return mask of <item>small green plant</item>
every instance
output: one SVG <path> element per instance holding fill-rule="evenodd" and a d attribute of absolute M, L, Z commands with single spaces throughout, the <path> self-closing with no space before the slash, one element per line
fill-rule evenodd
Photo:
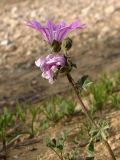
<path fill-rule="evenodd" d="M 57 156 L 60 160 L 76 160 L 77 152 L 76 150 L 71 150 L 70 152 L 66 153 L 65 152 L 65 143 L 67 139 L 68 135 L 66 130 L 63 130 L 65 131 L 61 134 L 57 134 L 55 138 L 51 139 L 49 137 L 45 137 L 44 141 L 47 147 L 49 147 Z"/>
<path fill-rule="evenodd" d="M 92 100 L 91 111 L 93 112 L 97 110 L 102 110 L 103 106 L 106 104 L 109 99 L 110 95 L 112 94 L 113 88 L 113 81 L 109 78 L 108 77 L 106 74 L 102 74 L 99 81 L 97 83 L 93 84 L 89 87 L 89 91 L 92 95 L 93 99 Z"/>
<path fill-rule="evenodd" d="M 82 126 L 81 125 L 80 130 L 76 136 L 74 140 L 74 141 L 76 144 L 80 143 L 78 142 L 82 140 L 86 142 L 87 142 L 90 136 L 89 133 L 91 129 L 91 125 L 89 123 L 85 122 L 84 122 Z"/>
<path fill-rule="evenodd" d="M 112 102 L 112 106 L 116 108 L 120 109 L 120 96 L 114 94 L 114 96 L 113 94 L 111 100 Z"/>
<path fill-rule="evenodd" d="M 27 129 L 24 129 L 17 134 L 29 134 L 30 138 L 32 138 L 37 134 L 38 130 L 38 129 L 35 128 L 34 124 L 38 115 L 40 111 L 40 110 L 41 109 L 30 106 L 28 109 L 28 115 L 26 111 L 23 111 L 22 107 L 19 105 L 16 106 L 16 111 L 15 116 L 16 114 L 16 120 L 19 120 L 19 122 L 26 123 L 27 127 Z M 29 123 L 27 122 L 26 113 L 28 117 L 29 114 L 30 116 Z"/>
<path fill-rule="evenodd" d="M 112 93 L 113 89 L 113 83 L 111 79 L 106 75 L 108 74 L 102 74 L 100 80 L 100 81 L 104 87 L 107 93 L 110 93 L 108 94 Z"/>
<path fill-rule="evenodd" d="M 91 107 L 91 111 L 93 112 L 97 110 L 101 110 L 102 108 L 106 103 L 108 99 L 108 95 L 105 85 L 102 83 L 101 82 L 91 85 L 90 90 L 90 91 L 92 94 L 93 98 Z"/>
<path fill-rule="evenodd" d="M 94 142 L 91 138 L 89 142 L 89 143 L 86 148 L 87 155 L 85 159 L 86 160 L 94 160 Z"/>
<path fill-rule="evenodd" d="M 106 121 L 102 120 L 100 122 L 99 120 L 98 126 L 99 124 L 99 128 L 98 129 L 92 128 L 90 129 L 89 133 L 90 139 L 88 144 L 86 148 L 87 154 L 86 160 L 94 160 L 94 143 L 97 141 L 99 141 L 103 139 L 106 139 L 108 135 L 108 132 L 107 131 L 109 127 Z"/>
<path fill-rule="evenodd" d="M 69 116 L 73 114 L 75 110 L 75 106 L 72 101 L 64 100 L 60 98 L 56 97 L 56 99 L 52 99 L 51 102 L 50 100 L 48 104 L 47 102 L 43 108 L 43 112 L 45 116 L 45 118 L 46 118 L 44 122 L 45 122 L 45 123 L 43 123 L 48 125 L 48 123 L 46 123 L 47 122 L 51 121 L 55 123 L 56 123 L 60 120 L 65 116 Z"/>
<path fill-rule="evenodd" d="M 57 105 L 57 104 L 52 103 L 54 104 L 50 103 L 48 104 L 44 107 L 43 112 L 47 121 L 51 121 L 55 123 L 59 121 L 63 116 L 63 115 L 60 111 Z"/>
<path fill-rule="evenodd" d="M 116 72 L 118 73 L 116 73 L 113 75 L 114 77 L 115 82 L 116 86 L 120 85 L 120 73 Z"/>
<path fill-rule="evenodd" d="M 71 101 L 66 100 L 62 100 L 60 104 L 59 105 L 60 111 L 65 117 L 65 115 L 68 116 L 74 114 L 75 110 L 75 106 L 73 102 Z"/>
<path fill-rule="evenodd" d="M 64 150 L 64 145 L 67 138 L 67 136 L 68 136 L 66 131 L 64 131 L 63 134 L 57 134 L 55 138 L 51 139 L 49 137 L 45 137 L 44 141 L 47 147 L 49 147 L 53 152 L 54 150 L 54 153 L 58 156 L 60 160 L 64 160 L 64 152 L 63 154 Z"/>
<path fill-rule="evenodd" d="M 25 122 L 25 113 L 20 105 L 21 104 L 17 104 L 16 109 L 16 118 L 23 122 Z"/>
<path fill-rule="evenodd" d="M 90 123 L 86 123 L 86 121 L 80 129 L 80 133 L 76 135 L 78 136 L 76 136 L 74 142 L 75 144 L 79 144 L 79 143 L 82 139 L 84 143 L 80 145 L 83 146 L 81 147 L 86 146 L 86 154 L 85 158 L 86 156 L 85 160 L 94 160 L 94 143 L 96 143 L 96 142 L 101 140 L 103 137 L 105 140 L 108 135 L 108 132 L 107 131 L 109 127 L 106 121 L 102 120 L 103 121 L 99 121 L 98 124 L 98 129 L 95 128 L 90 125 Z"/>
<path fill-rule="evenodd" d="M 3 149 L 6 153 L 7 147 L 7 141 L 8 143 L 7 134 L 8 128 L 10 127 L 14 120 L 13 113 L 12 113 L 6 108 L 4 108 L 3 111 L 2 115 L 0 117 L 0 140 L 2 141 L 3 147 Z"/>
<path fill-rule="evenodd" d="M 81 76 L 79 80 L 76 82 L 76 86 L 81 93 L 82 89 L 84 89 L 87 83 L 86 82 L 88 78 L 88 75 L 84 75 L 82 76 Z"/>
<path fill-rule="evenodd" d="M 97 110 L 101 110 L 103 106 L 107 101 L 108 97 L 108 95 L 105 89 L 105 87 L 102 83 L 98 83 L 93 85 L 92 85 L 90 90 L 91 90 L 92 95 L 93 97 L 93 101 L 91 107 L 91 111 L 94 112 Z"/>
<path fill-rule="evenodd" d="M 40 125 L 42 128 L 43 129 L 48 129 L 49 127 L 49 122 L 46 118 L 42 120 L 41 119 Z"/>
<path fill-rule="evenodd" d="M 71 150 L 70 152 L 65 154 L 64 156 L 64 160 L 77 160 L 78 152 L 75 150 Z"/>
<path fill-rule="evenodd" d="M 31 123 L 30 121 L 29 128 L 30 126 L 28 133 L 30 134 L 30 138 L 32 138 L 37 134 L 38 130 L 38 129 L 35 128 L 34 125 L 35 122 L 38 114 L 40 113 L 40 108 L 30 107 L 29 110 L 29 112 L 32 118 L 31 119 Z"/>

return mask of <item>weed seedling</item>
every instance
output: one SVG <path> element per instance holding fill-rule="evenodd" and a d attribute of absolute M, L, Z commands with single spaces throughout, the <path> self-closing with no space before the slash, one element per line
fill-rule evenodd
<path fill-rule="evenodd" d="M 60 110 L 59 108 L 59 104 L 60 100 L 58 99 L 54 100 L 56 99 L 51 99 L 48 104 L 47 102 L 43 108 L 43 114 L 44 114 L 47 121 L 51 121 L 55 123 L 57 123 L 62 117 L 63 119 L 63 114 Z"/>
<path fill-rule="evenodd" d="M 101 110 L 102 108 L 106 103 L 108 99 L 108 95 L 105 85 L 102 83 L 101 82 L 91 85 L 90 90 L 91 93 L 93 97 L 91 108 L 92 113 L 93 112 L 97 110 Z"/>
<path fill-rule="evenodd" d="M 4 108 L 2 115 L 0 117 L 0 140 L 1 140 L 3 145 L 3 149 L 6 155 L 7 149 L 7 141 L 8 143 L 7 137 L 7 133 L 8 129 L 13 122 L 13 115 L 10 111 L 9 112 L 7 108 Z"/>
<path fill-rule="evenodd" d="M 103 120 L 99 121 L 98 126 L 99 124 L 99 129 L 91 128 L 89 132 L 89 138 L 90 136 L 89 142 L 86 148 L 87 154 L 86 160 L 94 160 L 94 144 L 97 140 L 98 141 L 102 140 L 103 136 L 105 140 L 108 134 L 108 132 L 107 131 L 109 127 L 106 121 L 101 121 Z"/>
<path fill-rule="evenodd" d="M 34 125 L 35 122 L 38 114 L 40 113 L 40 109 L 39 108 L 31 107 L 29 109 L 29 113 L 31 114 L 32 120 L 31 118 L 31 123 L 29 125 L 30 129 L 29 130 L 30 138 L 32 138 L 37 134 L 38 130 L 38 129 L 35 128 Z"/>
<path fill-rule="evenodd" d="M 53 152 L 54 150 L 54 152 L 58 157 L 60 160 L 64 160 L 64 144 L 67 138 L 67 132 L 65 131 L 64 130 L 63 134 L 57 134 L 55 139 L 54 137 L 52 140 L 48 137 L 45 137 L 44 141 L 47 147 L 49 147 Z"/>
<path fill-rule="evenodd" d="M 120 109 L 120 96 L 114 94 L 113 96 L 112 94 L 112 100 L 111 98 L 112 102 L 112 106 L 116 108 Z"/>
<path fill-rule="evenodd" d="M 117 87 L 118 86 L 120 85 L 120 73 L 116 73 L 114 75 L 114 79 Z"/>
<path fill-rule="evenodd" d="M 67 115 L 65 116 L 69 116 L 73 114 L 74 114 L 75 110 L 75 106 L 73 102 L 71 101 L 65 100 L 61 100 L 61 103 L 59 105 L 60 111 L 64 116 Z"/>
<path fill-rule="evenodd" d="M 16 109 L 16 118 L 23 122 L 25 122 L 25 113 L 22 108 L 19 104 L 17 104 Z"/>

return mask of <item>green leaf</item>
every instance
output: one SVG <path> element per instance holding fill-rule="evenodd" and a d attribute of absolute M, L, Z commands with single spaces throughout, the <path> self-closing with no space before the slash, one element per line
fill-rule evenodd
<path fill-rule="evenodd" d="M 88 156 L 86 157 L 94 157 L 94 143 L 91 139 L 90 142 L 87 146 L 87 152 Z"/>
<path fill-rule="evenodd" d="M 76 83 L 77 88 L 81 90 L 84 84 L 88 77 L 88 75 L 83 75 Z"/>
<path fill-rule="evenodd" d="M 22 121 L 25 121 L 25 115 L 24 111 L 23 111 L 21 106 L 18 104 L 17 103 L 16 110 L 16 114 L 18 118 Z"/>
<path fill-rule="evenodd" d="M 57 146 L 58 149 L 62 151 L 63 149 L 63 145 L 61 144 Z"/>
<path fill-rule="evenodd" d="M 56 139 L 54 138 L 53 137 L 52 141 L 55 146 L 56 146 Z"/>
<path fill-rule="evenodd" d="M 64 130 L 63 134 L 64 132 L 64 140 L 66 140 L 68 136 L 67 130 Z"/>
<path fill-rule="evenodd" d="M 72 62 L 71 67 L 77 68 L 77 66 L 74 62 L 73 64 Z"/>
<path fill-rule="evenodd" d="M 94 160 L 94 157 L 86 157 L 86 159 L 84 160 Z"/>

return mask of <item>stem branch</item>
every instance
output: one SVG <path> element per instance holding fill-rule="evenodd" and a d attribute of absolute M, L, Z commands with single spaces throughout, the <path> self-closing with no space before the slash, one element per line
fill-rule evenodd
<path fill-rule="evenodd" d="M 75 84 L 75 83 L 71 75 L 70 74 L 69 72 L 67 75 L 67 77 L 69 82 L 72 86 L 78 99 L 85 114 L 88 119 L 95 128 L 99 129 L 98 125 L 95 123 L 93 119 L 89 113 L 88 109 L 87 108 L 83 102 L 79 94 L 79 91 Z M 103 140 L 103 142 L 107 149 L 108 149 L 109 153 L 111 156 L 111 160 L 116 160 L 115 156 L 109 144 L 106 139 L 105 140 L 102 136 Z"/>

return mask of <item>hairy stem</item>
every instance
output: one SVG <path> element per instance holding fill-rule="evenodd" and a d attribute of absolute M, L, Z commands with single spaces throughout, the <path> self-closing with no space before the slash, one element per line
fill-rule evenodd
<path fill-rule="evenodd" d="M 57 156 L 58 156 L 60 160 L 63 160 L 62 153 L 60 156 L 59 154 L 54 148 L 50 147 L 52 151 L 53 150 L 54 151 Z"/>
<path fill-rule="evenodd" d="M 87 108 L 83 102 L 79 94 L 78 88 L 77 88 L 73 79 L 71 75 L 70 74 L 69 72 L 67 75 L 67 77 L 69 82 L 72 86 L 78 99 L 85 114 L 88 119 L 94 127 L 99 129 L 98 125 L 97 125 L 89 113 L 88 109 Z M 105 140 L 103 136 L 102 139 L 103 137 L 103 142 L 107 149 L 108 149 L 109 153 L 111 156 L 111 160 L 116 160 L 115 156 L 109 144 L 106 139 Z"/>

